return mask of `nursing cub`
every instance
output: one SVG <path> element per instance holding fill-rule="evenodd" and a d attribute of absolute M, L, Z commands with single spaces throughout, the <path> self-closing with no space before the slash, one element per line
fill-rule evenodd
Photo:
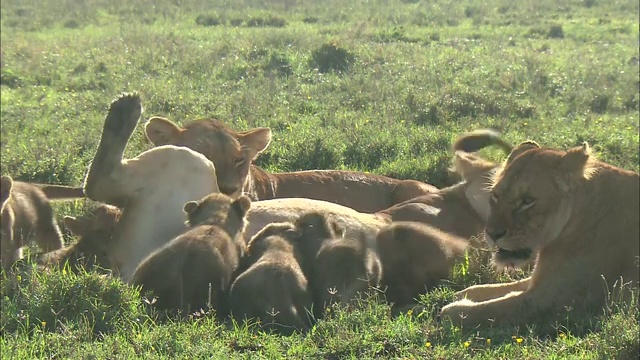
<path fill-rule="evenodd" d="M 233 274 L 238 266 L 240 258 L 244 252 L 245 245 L 242 241 L 242 233 L 246 225 L 245 216 L 250 206 L 249 197 L 241 196 L 236 201 L 223 194 L 213 193 L 200 200 L 187 202 L 184 207 L 190 229 L 151 253 L 138 265 L 134 273 L 132 283 L 141 286 L 143 291 L 152 290 L 157 297 L 157 308 L 166 309 L 181 310 L 187 313 L 207 308 L 207 303 L 214 307 L 218 315 L 226 313 L 226 299 L 231 283 Z"/>
<path fill-rule="evenodd" d="M 309 283 L 302 270 L 298 261 L 299 255 L 292 244 L 297 234 L 295 227 L 289 223 L 273 223 L 266 226 L 252 238 L 248 246 L 246 260 L 250 264 L 247 270 L 240 274 L 234 282 L 230 290 L 229 301 L 232 315 L 238 321 L 245 319 L 259 319 L 263 329 L 275 331 L 284 334 L 290 334 L 296 330 L 302 331 L 307 329 L 312 325 L 308 312 L 312 307 L 312 299 L 309 287 Z"/>

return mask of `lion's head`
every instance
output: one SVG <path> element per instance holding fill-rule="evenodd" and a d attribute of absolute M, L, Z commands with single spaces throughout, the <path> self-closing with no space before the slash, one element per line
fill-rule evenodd
<path fill-rule="evenodd" d="M 181 127 L 167 119 L 160 117 L 151 117 L 145 126 L 145 133 L 150 142 L 156 146 L 169 145 L 184 146 L 202 154 L 214 163 L 216 169 L 218 183 L 221 192 L 232 197 L 236 197 L 240 195 L 248 178 L 251 162 L 263 151 L 267 148 L 271 140 L 271 129 L 264 127 L 257 128 L 242 132 L 237 132 L 230 128 L 220 121 L 209 119 L 204 119 L 193 121 Z"/>
<path fill-rule="evenodd" d="M 494 260 L 498 266 L 515 267 L 528 263 L 538 252 L 558 238 L 571 216 L 574 204 L 574 191 L 580 182 L 589 178 L 593 171 L 590 159 L 589 148 L 587 144 L 564 151 L 542 148 L 533 141 L 527 141 L 514 148 L 500 171 L 494 175 L 490 198 L 490 214 L 485 229 L 487 242 L 498 249 L 494 256 Z"/>

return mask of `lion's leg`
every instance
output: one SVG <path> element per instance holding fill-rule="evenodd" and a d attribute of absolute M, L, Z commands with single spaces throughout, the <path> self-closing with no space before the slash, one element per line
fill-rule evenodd
<path fill-rule="evenodd" d="M 449 317 L 454 324 L 464 327 L 469 327 L 488 324 L 497 325 L 505 324 L 518 325 L 526 324 L 528 320 L 536 316 L 530 312 L 536 309 L 544 310 L 544 304 L 537 302 L 536 307 L 532 307 L 534 298 L 530 292 L 515 291 L 499 298 L 477 303 L 472 302 L 466 299 L 454 302 L 445 306 L 441 311 L 440 317 L 443 318 Z"/>
<path fill-rule="evenodd" d="M 456 293 L 456 297 L 459 299 L 467 299 L 476 302 L 480 302 L 501 297 L 515 291 L 525 291 L 528 287 L 531 279 L 529 276 L 528 278 L 513 282 L 507 283 L 496 284 L 474 285 Z"/>
<path fill-rule="evenodd" d="M 111 103 L 104 125 L 100 143 L 85 179 L 84 190 L 87 197 L 93 200 L 122 206 L 126 199 L 134 194 L 139 185 L 135 180 L 126 177 L 127 172 L 122 163 L 124 151 L 127 143 L 137 124 L 142 112 L 141 98 L 136 94 L 123 94 Z"/>

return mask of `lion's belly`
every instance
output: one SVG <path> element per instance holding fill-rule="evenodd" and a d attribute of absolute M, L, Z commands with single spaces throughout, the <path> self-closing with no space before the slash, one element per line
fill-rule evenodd
<path fill-rule="evenodd" d="M 117 259 L 118 272 L 124 281 L 129 281 L 139 262 L 155 249 L 163 245 L 181 233 L 186 229 L 186 216 L 183 210 L 186 202 L 190 201 L 199 200 L 210 193 L 219 192 L 216 181 L 216 173 L 212 163 L 201 155 L 189 150 L 178 149 L 177 151 L 167 148 L 138 158 L 140 168 L 151 169 L 143 175 L 147 177 L 143 187 L 139 189 L 135 197 L 129 200 L 116 231 L 117 238 L 111 255 Z M 167 162 L 166 166 L 144 166 L 148 163 L 158 162 L 154 157 L 160 157 Z"/>
<path fill-rule="evenodd" d="M 375 214 L 361 213 L 347 207 L 325 201 L 302 198 L 283 198 L 281 199 L 276 199 L 253 202 L 251 208 L 248 213 L 247 218 L 249 223 L 245 232 L 245 241 L 249 241 L 252 237 L 266 225 L 273 222 L 295 221 L 301 215 L 310 211 L 323 211 L 331 214 L 338 223 L 344 226 L 347 232 L 346 236 L 352 236 L 357 237 L 361 231 L 367 234 L 367 238 L 370 246 L 374 247 L 375 235 L 380 228 L 390 223 L 383 218 Z"/>

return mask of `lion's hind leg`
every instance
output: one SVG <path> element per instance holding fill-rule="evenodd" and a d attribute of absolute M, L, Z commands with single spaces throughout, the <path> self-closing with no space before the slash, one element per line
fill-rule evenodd
<path fill-rule="evenodd" d="M 122 206 L 126 200 L 137 188 L 137 184 L 122 176 L 122 161 L 125 148 L 135 128 L 142 113 L 141 97 L 135 93 L 126 93 L 121 95 L 111 103 L 105 120 L 99 145 L 86 176 L 84 184 L 84 192 L 88 198 L 118 206 Z"/>

